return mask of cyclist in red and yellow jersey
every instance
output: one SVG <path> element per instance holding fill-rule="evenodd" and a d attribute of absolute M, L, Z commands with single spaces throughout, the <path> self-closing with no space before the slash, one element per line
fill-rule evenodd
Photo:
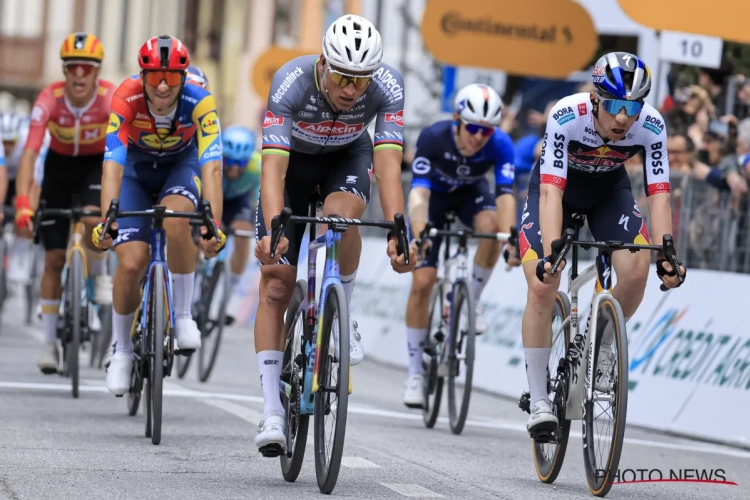
<path fill-rule="evenodd" d="M 213 95 L 199 85 L 186 82 L 186 71 L 189 65 L 188 49 L 177 39 L 168 35 L 149 39 L 141 48 L 138 58 L 142 72 L 121 83 L 112 101 L 102 179 L 102 206 L 108 207 L 112 199 L 119 197 L 121 211 L 135 211 L 153 208 L 154 202 L 176 211 L 193 211 L 202 197 L 210 202 L 215 218 L 220 222 L 222 214 L 222 151 L 219 124 Z M 133 354 L 130 330 L 140 298 L 140 283 L 149 262 L 150 218 L 123 218 L 118 220 L 118 235 L 114 241 L 108 236 L 99 246 L 107 248 L 114 244 L 118 259 L 118 267 L 114 277 L 113 312 L 113 338 L 116 347 L 107 372 L 107 387 L 113 394 L 122 395 L 129 389 Z M 191 313 L 196 260 L 191 232 L 187 219 L 170 218 L 164 222 L 167 238 L 167 258 L 173 281 L 176 340 L 179 349 L 190 350 L 201 347 L 201 335 Z M 223 247 L 226 237 L 220 232 L 218 239 L 200 240 L 204 253 L 211 257 Z M 98 245 L 101 223 L 94 232 L 94 240 Z"/>
<path fill-rule="evenodd" d="M 21 160 L 16 183 L 16 222 L 21 236 L 30 237 L 33 213 L 29 197 L 34 179 L 34 165 L 45 137 L 45 132 L 49 130 L 51 140 L 44 166 L 44 180 L 40 196 L 49 208 L 71 208 L 75 204 L 91 210 L 99 208 L 102 165 L 110 103 L 116 87 L 111 83 L 98 78 L 105 52 L 99 39 L 91 34 L 78 32 L 69 35 L 63 43 L 60 50 L 65 80 L 53 83 L 42 90 L 34 105 L 28 138 Z M 44 222 L 41 228 L 41 239 L 46 252 L 41 288 L 42 319 L 45 343 L 37 365 L 44 374 L 56 373 L 58 364 L 57 345 L 57 323 L 60 300 L 62 292 L 61 275 L 65 262 L 65 250 L 68 244 L 69 222 L 63 219 Z M 97 251 L 89 254 L 89 275 L 94 277 L 94 300 L 100 304 L 111 304 L 112 282 L 107 273 L 106 257 Z M 99 221 L 95 218 L 83 219 L 89 232 Z"/>

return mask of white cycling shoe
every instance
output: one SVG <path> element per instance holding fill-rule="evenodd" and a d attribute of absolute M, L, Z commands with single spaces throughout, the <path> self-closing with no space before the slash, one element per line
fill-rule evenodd
<path fill-rule="evenodd" d="M 475 311 L 475 331 L 477 335 L 480 335 L 486 331 L 488 327 L 486 318 L 484 312 L 483 306 L 479 303 L 477 303 Z"/>
<path fill-rule="evenodd" d="M 404 388 L 403 403 L 409 408 L 422 409 L 424 406 L 423 381 L 424 379 L 422 374 L 413 374 L 408 376 L 408 377 L 404 384 Z"/>
<path fill-rule="evenodd" d="M 526 424 L 527 430 L 531 435 L 541 432 L 545 432 L 552 433 L 556 431 L 558 424 L 557 418 L 553 413 L 552 405 L 547 401 L 541 400 L 535 403 L 531 411 L 531 414 Z"/>
<path fill-rule="evenodd" d="M 112 305 L 113 287 L 113 279 L 108 275 L 104 274 L 102 275 L 98 275 L 94 277 L 94 299 L 97 304 L 102 305 Z"/>
<path fill-rule="evenodd" d="M 350 317 L 350 366 L 355 366 L 362 362 L 365 354 L 363 346 L 361 342 L 361 336 L 358 330 L 358 323 Z M 335 348 L 336 357 L 338 358 L 338 344 Z"/>
<path fill-rule="evenodd" d="M 45 374 L 57 374 L 59 357 L 56 343 L 45 343 L 40 351 L 37 363 L 38 368 Z"/>
<path fill-rule="evenodd" d="M 263 456 L 271 458 L 276 457 L 284 452 L 286 443 L 285 428 L 286 420 L 284 416 L 280 415 L 270 415 L 259 423 L 258 430 L 254 442 Z"/>
<path fill-rule="evenodd" d="M 109 366 L 107 367 L 106 384 L 109 391 L 118 397 L 127 393 L 130 387 L 132 365 L 133 363 L 133 354 L 124 352 L 115 352 L 110 359 Z"/>
<path fill-rule="evenodd" d="M 176 336 L 176 348 L 182 350 L 198 350 L 201 346 L 201 333 L 195 321 L 189 317 L 176 318 L 175 326 Z"/>

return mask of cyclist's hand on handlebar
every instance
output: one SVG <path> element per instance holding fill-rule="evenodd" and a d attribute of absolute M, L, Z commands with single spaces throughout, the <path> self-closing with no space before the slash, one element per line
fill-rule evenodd
<path fill-rule="evenodd" d="M 111 232 L 104 235 L 104 239 L 100 241 L 101 236 L 104 230 L 105 222 L 101 222 L 95 226 L 92 231 L 92 241 L 94 246 L 102 250 L 109 250 L 113 245 L 113 239 L 110 233 L 116 231 L 118 226 L 118 222 L 113 222 L 111 226 Z"/>
<path fill-rule="evenodd" d="M 564 270 L 566 263 L 565 259 L 562 260 L 558 266 L 556 273 L 553 275 L 550 274 L 552 267 L 551 257 L 548 256 L 538 261 L 536 269 L 536 275 L 539 280 L 540 281 L 545 284 L 559 284 L 561 273 Z"/>
<path fill-rule="evenodd" d="M 508 244 L 506 244 L 503 249 L 503 257 L 506 263 L 511 266 L 516 267 L 521 265 L 521 260 L 517 254 L 517 250 L 516 247 Z"/>
<path fill-rule="evenodd" d="M 256 246 L 255 253 L 256 256 L 261 263 L 265 265 L 274 264 L 278 263 L 282 255 L 287 252 L 289 245 L 288 239 L 282 234 L 276 249 L 275 256 L 272 260 L 270 256 L 271 248 L 271 236 L 263 236 Z"/>
<path fill-rule="evenodd" d="M 657 274 L 665 286 L 670 289 L 679 287 L 681 283 L 670 262 L 665 259 L 658 259 L 656 263 L 656 268 Z M 684 279 L 686 276 L 686 270 L 684 266 L 680 264 L 680 271 Z"/>
<path fill-rule="evenodd" d="M 397 238 L 393 237 L 388 240 L 387 254 L 390 257 L 392 269 L 398 273 L 407 273 L 413 271 L 417 263 L 417 244 L 414 240 L 409 247 L 409 266 L 405 265 L 405 255 L 398 255 L 397 246 Z"/>
<path fill-rule="evenodd" d="M 17 233 L 20 237 L 28 238 L 32 238 L 33 223 L 32 219 L 34 215 L 34 212 L 31 207 L 28 196 L 17 196 L 15 202 L 15 207 L 16 211 L 15 218 Z"/>
<path fill-rule="evenodd" d="M 200 246 L 202 251 L 206 258 L 210 258 L 216 256 L 225 246 L 227 237 L 226 236 L 218 225 L 217 225 L 215 237 L 208 239 L 200 238 Z M 200 228 L 201 234 L 205 235 L 208 231 L 205 226 Z"/>

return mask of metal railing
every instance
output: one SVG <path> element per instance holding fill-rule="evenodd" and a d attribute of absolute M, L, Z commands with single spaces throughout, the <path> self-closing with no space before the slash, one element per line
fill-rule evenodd
<path fill-rule="evenodd" d="M 687 267 L 743 273 L 750 273 L 750 196 L 739 200 L 733 198 L 729 192 L 716 189 L 703 181 L 684 174 L 675 174 L 670 177 L 673 224 L 673 234 L 679 258 Z M 632 193 L 650 229 L 650 216 L 643 184 L 643 175 L 641 169 L 634 169 L 630 176 Z M 373 182 L 371 199 L 363 218 L 375 218 L 382 216 L 377 187 Z M 402 187 L 406 201 L 411 181 L 411 174 L 407 172 L 402 175 Z M 361 233 L 365 236 L 378 236 L 380 232 L 367 228 L 360 228 Z M 519 215 L 525 201 L 525 191 L 518 196 Z M 593 238 L 587 226 L 581 232 L 581 239 Z M 580 251 L 583 258 L 593 259 L 594 251 Z"/>

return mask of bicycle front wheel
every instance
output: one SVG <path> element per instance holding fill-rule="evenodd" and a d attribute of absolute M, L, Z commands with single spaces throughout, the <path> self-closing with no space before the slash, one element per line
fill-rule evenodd
<path fill-rule="evenodd" d="M 617 473 L 625 431 L 628 389 L 628 362 L 627 339 L 624 319 L 619 304 L 609 296 L 599 301 L 593 358 L 588 360 L 594 367 L 595 380 L 587 380 L 586 387 L 594 383 L 593 398 L 589 399 L 585 395 L 584 402 L 582 429 L 584 462 L 588 486 L 593 495 L 603 497 L 608 493 L 612 486 L 613 475 Z M 588 369 L 587 379 L 592 370 Z"/>
<path fill-rule="evenodd" d="M 294 482 L 300 473 L 305 453 L 309 422 L 309 415 L 301 414 L 300 399 L 304 390 L 304 382 L 306 359 L 304 355 L 303 342 L 305 326 L 305 309 L 303 305 L 307 289 L 307 284 L 305 280 L 299 280 L 296 285 L 295 290 L 287 310 L 285 323 L 286 341 L 282 367 L 281 381 L 285 388 L 281 395 L 286 414 L 286 433 L 287 439 L 286 448 L 280 458 L 282 473 L 285 480 L 289 482 Z"/>
<path fill-rule="evenodd" d="M 439 366 L 443 357 L 443 352 L 448 329 L 445 321 L 443 293 L 444 279 L 434 285 L 431 293 L 430 320 L 427 336 L 425 341 L 424 352 L 430 361 L 422 360 L 425 370 L 423 378 L 423 420 L 426 427 L 430 428 L 434 427 L 439 414 L 441 402 L 444 378 L 439 372 Z"/>
<path fill-rule="evenodd" d="M 537 475 L 542 482 L 550 484 L 556 480 L 564 461 L 570 429 L 571 421 L 566 419 L 565 412 L 572 368 L 569 364 L 567 358 L 567 349 L 570 336 L 570 323 L 562 327 L 564 321 L 570 314 L 570 303 L 566 294 L 558 291 L 552 311 L 552 348 L 548 368 L 548 392 L 552 401 L 553 411 L 558 420 L 557 430 L 550 440 L 533 437 L 533 456 Z"/>
<path fill-rule="evenodd" d="M 322 493 L 328 494 L 332 492 L 336 484 L 340 468 L 344 445 L 348 405 L 350 362 L 349 316 L 343 286 L 338 283 L 329 287 L 323 313 L 323 323 L 317 356 L 317 374 L 319 387 L 315 395 L 315 409 L 314 434 L 316 472 L 319 488 Z M 335 352 L 330 352 L 332 346 Z"/>
<path fill-rule="evenodd" d="M 166 316 L 167 312 L 165 304 L 166 289 L 165 280 L 167 269 L 157 264 L 152 269 L 148 314 L 147 328 L 149 340 L 147 350 L 151 351 L 147 355 L 149 366 L 149 384 L 151 402 L 152 426 L 151 440 L 154 445 L 158 445 L 161 439 L 162 421 L 162 398 L 164 370 L 164 338 L 166 327 Z"/>
<path fill-rule="evenodd" d="M 461 433 L 464 427 L 468 412 L 471 395 L 475 354 L 475 303 L 468 285 L 465 281 L 458 281 L 453 291 L 453 300 L 451 312 L 451 319 L 450 340 L 448 358 L 449 363 L 448 388 L 448 398 L 449 422 L 452 433 L 457 435 Z M 463 383 L 459 382 L 463 375 Z"/>
<path fill-rule="evenodd" d="M 206 382 L 210 376 L 217 359 L 224 327 L 226 323 L 226 312 L 230 289 L 230 280 L 229 275 L 226 271 L 226 263 L 222 261 L 214 264 L 211 275 L 208 281 L 206 295 L 202 295 L 205 300 L 205 322 L 201 325 L 202 345 L 199 354 L 199 378 L 200 382 Z"/>
<path fill-rule="evenodd" d="M 67 316 L 71 322 L 67 344 L 66 352 L 68 372 L 71 378 L 72 394 L 73 398 L 79 398 L 79 363 L 80 345 L 82 334 L 83 310 L 82 297 L 82 293 L 85 293 L 83 267 L 83 258 L 80 251 L 73 251 L 71 257 L 70 268 L 68 274 L 68 292 L 69 309 L 67 309 Z"/>

